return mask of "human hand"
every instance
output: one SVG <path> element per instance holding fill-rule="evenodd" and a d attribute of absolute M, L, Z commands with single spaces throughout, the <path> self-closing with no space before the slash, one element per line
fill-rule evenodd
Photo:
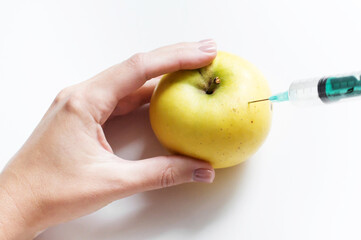
<path fill-rule="evenodd" d="M 147 53 L 137 54 L 127 60 L 108 69 L 85 82 L 66 88 L 59 93 L 39 124 L 24 145 L 8 164 L 0 175 L 0 239 L 28 239 L 34 237 L 36 233 L 50 226 L 88 214 L 107 205 L 113 201 L 136 193 L 193 181 L 204 182 L 213 182 L 214 171 L 209 163 L 181 156 L 163 156 L 137 161 L 130 161 L 117 157 L 113 152 L 104 135 L 102 127 L 110 117 L 126 114 L 149 101 L 155 85 L 145 81 L 161 75 L 183 69 L 196 69 L 209 64 L 216 57 L 216 44 L 209 39 L 200 42 L 182 43 L 164 47 Z"/>

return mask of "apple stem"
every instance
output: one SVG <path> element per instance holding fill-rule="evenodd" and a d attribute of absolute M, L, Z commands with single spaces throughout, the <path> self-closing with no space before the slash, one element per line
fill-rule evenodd
<path fill-rule="evenodd" d="M 210 80 L 209 82 L 209 86 L 206 91 L 207 94 L 212 94 L 215 90 L 218 84 L 219 86 L 220 82 L 220 78 L 218 77 L 215 78 Z"/>

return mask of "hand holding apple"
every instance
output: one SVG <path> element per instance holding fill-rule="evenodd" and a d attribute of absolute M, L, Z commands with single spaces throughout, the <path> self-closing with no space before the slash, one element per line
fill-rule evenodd
<path fill-rule="evenodd" d="M 196 70 L 183 70 L 166 75 L 162 78 L 153 95 L 150 107 L 150 118 L 153 130 L 161 143 L 171 151 L 207 161 L 211 163 L 214 168 L 225 168 L 241 163 L 257 151 L 269 132 L 271 120 L 271 109 L 269 101 L 248 105 L 249 100 L 266 98 L 270 97 L 270 90 L 265 79 L 256 67 L 237 56 L 223 52 L 219 52 L 212 64 Z"/>
<path fill-rule="evenodd" d="M 181 156 L 160 156 L 138 161 L 129 161 L 115 155 L 105 137 L 103 127 L 110 117 L 127 114 L 150 100 L 155 85 L 146 80 L 182 69 L 196 69 L 209 64 L 216 55 L 216 47 L 213 41 L 206 40 L 199 42 L 180 43 L 160 48 L 150 52 L 135 55 L 127 60 L 108 69 L 88 80 L 67 88 L 60 92 L 30 137 L 0 174 L 0 239 L 33 239 L 36 233 L 50 226 L 85 215 L 105 206 L 113 201 L 136 193 L 188 182 L 212 182 L 214 178 L 214 171 L 209 163 Z"/>

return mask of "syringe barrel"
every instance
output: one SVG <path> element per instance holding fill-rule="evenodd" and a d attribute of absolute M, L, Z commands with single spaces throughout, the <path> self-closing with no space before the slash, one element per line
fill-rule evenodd
<path fill-rule="evenodd" d="M 289 89 L 289 101 L 296 103 L 300 102 L 312 104 L 313 103 L 322 103 L 322 102 L 319 97 L 318 90 L 318 83 L 320 79 L 318 78 L 313 78 L 315 79 L 302 80 L 293 82 L 290 86 Z"/>

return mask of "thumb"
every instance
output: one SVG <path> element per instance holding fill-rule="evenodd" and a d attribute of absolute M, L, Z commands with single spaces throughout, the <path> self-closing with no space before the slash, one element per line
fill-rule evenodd
<path fill-rule="evenodd" d="M 212 183 L 215 176 L 215 173 L 212 167 L 209 163 L 202 161 L 189 158 L 182 156 L 160 156 L 162 157 L 157 157 L 133 162 L 131 168 L 134 187 L 138 190 L 138 192 L 162 188 L 189 182 L 201 182 Z"/>

